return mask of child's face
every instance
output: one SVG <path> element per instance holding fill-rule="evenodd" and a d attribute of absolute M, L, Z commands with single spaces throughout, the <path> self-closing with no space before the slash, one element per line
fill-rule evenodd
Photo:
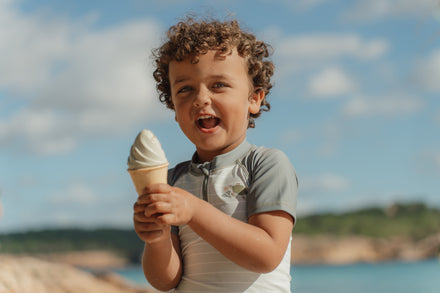
<path fill-rule="evenodd" d="M 176 120 L 184 133 L 196 146 L 199 159 L 203 161 L 211 161 L 215 156 L 231 151 L 245 139 L 250 113 L 258 113 L 264 93 L 251 93 L 251 88 L 246 60 L 238 55 L 237 49 L 233 49 L 231 56 L 221 57 L 216 50 L 210 50 L 207 54 L 199 56 L 199 62 L 194 64 L 188 59 L 180 62 L 172 61 L 169 65 L 169 75 L 172 99 L 174 106 Z"/>

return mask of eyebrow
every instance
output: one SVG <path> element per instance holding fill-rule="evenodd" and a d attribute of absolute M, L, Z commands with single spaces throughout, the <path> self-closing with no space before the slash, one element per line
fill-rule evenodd
<path fill-rule="evenodd" d="M 169 80 L 171 81 L 171 85 L 175 85 L 186 81 L 191 79 L 192 78 L 185 76 L 177 77 L 177 78 L 173 80 Z M 232 80 L 233 78 L 227 74 L 219 74 L 217 75 L 213 74 L 215 75 L 211 75 L 207 78 L 212 79 L 221 79 Z"/>
<path fill-rule="evenodd" d="M 180 83 L 184 82 L 190 79 L 190 78 L 183 76 L 182 77 L 178 77 L 175 79 L 170 79 L 170 85 L 173 86 Z"/>
<path fill-rule="evenodd" d="M 222 74 L 220 75 L 214 75 L 210 76 L 210 78 L 217 79 L 232 79 L 232 77 L 231 77 L 227 74 Z"/>

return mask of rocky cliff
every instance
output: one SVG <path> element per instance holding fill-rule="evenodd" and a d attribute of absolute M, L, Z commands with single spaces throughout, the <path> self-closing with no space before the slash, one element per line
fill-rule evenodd
<path fill-rule="evenodd" d="M 129 283 L 125 280 L 116 275 L 110 274 L 105 274 L 98 276 L 85 272 L 67 264 L 56 263 L 31 257 L 4 255 L 0 255 L 0 293 L 97 293 L 101 292 L 112 293 L 151 293 L 156 291 L 145 288 L 139 288 Z"/>
<path fill-rule="evenodd" d="M 377 262 L 395 260 L 410 261 L 414 261 L 437 257 L 439 256 L 440 248 L 440 233 L 438 233 L 417 241 L 406 237 L 394 237 L 386 239 L 359 236 L 337 237 L 329 235 L 306 236 L 302 235 L 294 235 L 292 245 L 292 262 L 295 264 L 344 264 L 360 262 Z"/>
<path fill-rule="evenodd" d="M 92 274 L 76 268 L 81 267 L 97 271 L 124 266 L 127 264 L 127 260 L 109 252 L 101 251 L 89 251 L 87 252 L 74 252 L 58 254 L 50 254 L 26 256 L 10 255 L 0 255 L 0 293 L 95 293 L 99 292 L 114 293 L 148 293 L 156 292 L 148 288 L 139 288 L 118 276 L 110 273 L 100 274 Z M 358 262 L 376 262 L 392 260 L 402 260 L 409 261 L 420 260 L 439 256 L 440 240 L 440 233 L 417 241 L 402 237 L 396 237 L 387 239 L 379 238 L 380 239 L 359 236 L 337 237 L 329 235 L 307 236 L 294 234 L 292 245 L 292 260 L 294 264 L 344 264 Z"/>

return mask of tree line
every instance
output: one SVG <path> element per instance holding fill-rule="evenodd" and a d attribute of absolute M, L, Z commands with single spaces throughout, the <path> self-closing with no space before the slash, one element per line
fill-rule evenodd
<path fill-rule="evenodd" d="M 360 209 L 355 211 L 340 213 L 322 213 L 314 215 L 310 215 L 299 219 L 294 229 L 294 233 L 310 235 L 317 234 L 328 234 L 341 236 L 354 235 L 359 235 L 379 238 L 383 238 L 395 236 L 405 236 L 417 240 L 440 232 L 440 209 L 428 206 L 420 202 L 413 203 L 396 203 L 391 205 L 386 208 L 374 207 Z"/>
<path fill-rule="evenodd" d="M 402 236 L 410 237 L 416 240 L 440 232 L 440 209 L 426 206 L 422 203 L 396 203 L 386 208 L 374 207 L 341 213 L 323 213 L 305 216 L 299 218 L 292 233 L 307 235 L 327 234 L 340 236 L 359 235 L 381 238 L 381 237 Z M 113 251 L 135 263 L 138 262 L 143 249 L 143 243 L 137 236 L 133 229 L 124 229 L 103 228 L 99 229 L 56 229 L 0 234 L 0 253 L 24 253 L 28 254 L 37 253 L 48 253 L 72 251 L 101 250 Z"/>

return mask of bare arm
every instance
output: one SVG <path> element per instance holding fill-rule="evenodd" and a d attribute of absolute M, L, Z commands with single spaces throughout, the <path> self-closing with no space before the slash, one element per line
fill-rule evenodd
<path fill-rule="evenodd" d="M 253 215 L 249 220 L 249 223 L 245 223 L 229 216 L 223 213 L 208 203 L 201 201 L 200 207 L 192 219 L 188 224 L 194 231 L 228 258 L 237 264 L 247 269 L 255 272 L 266 273 L 275 269 L 281 261 L 283 257 L 289 241 L 293 225 L 293 219 L 286 213 L 281 211 L 277 211 Z"/>
<path fill-rule="evenodd" d="M 181 189 L 164 185 L 154 185 L 149 190 L 149 196 L 145 198 L 147 206 L 146 215 L 151 215 L 159 213 L 164 214 L 157 218 L 165 225 L 176 225 L 187 224 L 199 235 L 228 258 L 237 264 L 251 271 L 263 273 L 272 271 L 279 264 L 283 257 L 290 239 L 291 232 L 293 227 L 293 218 L 284 211 L 275 211 L 253 215 L 247 223 L 240 221 L 225 214 L 210 204 Z"/>
<path fill-rule="evenodd" d="M 134 224 L 135 230 L 139 237 L 145 242 L 144 251 L 142 259 L 142 266 L 146 278 L 153 287 L 160 290 L 166 291 L 176 287 L 180 281 L 182 272 L 182 265 L 180 255 L 180 247 L 178 235 L 171 234 L 169 225 L 165 225 L 158 223 L 156 214 L 151 217 L 145 217 L 145 205 L 136 203 L 134 207 Z"/>

